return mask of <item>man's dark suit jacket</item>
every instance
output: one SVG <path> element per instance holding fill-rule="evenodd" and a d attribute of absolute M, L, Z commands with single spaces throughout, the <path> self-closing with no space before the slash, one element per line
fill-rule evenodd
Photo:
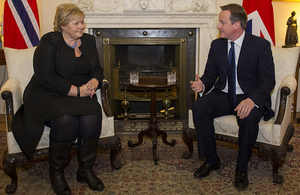
<path fill-rule="evenodd" d="M 271 99 L 270 94 L 275 85 L 275 74 L 273 58 L 271 48 L 269 41 L 246 32 L 242 45 L 237 66 L 237 78 L 240 86 L 245 95 L 253 101 L 259 107 L 265 106 L 266 110 L 263 119 L 268 120 L 274 116 L 274 113 L 271 109 Z M 214 85 L 214 89 L 223 90 L 226 84 L 227 72 L 228 44 L 228 40 L 220 38 L 212 41 L 205 70 L 201 79 L 207 91 Z"/>

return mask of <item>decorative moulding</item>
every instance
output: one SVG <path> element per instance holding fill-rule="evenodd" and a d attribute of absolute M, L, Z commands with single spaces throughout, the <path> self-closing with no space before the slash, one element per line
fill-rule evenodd
<path fill-rule="evenodd" d="M 216 0 L 71 0 L 71 2 L 75 4 L 80 8 L 87 14 L 92 13 L 120 13 L 118 14 L 129 12 L 136 12 L 149 13 L 153 12 L 170 13 L 187 13 L 216 12 Z"/>

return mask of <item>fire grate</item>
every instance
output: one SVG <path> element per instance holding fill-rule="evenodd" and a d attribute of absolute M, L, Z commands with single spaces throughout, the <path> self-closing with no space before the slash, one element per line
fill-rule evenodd
<path fill-rule="evenodd" d="M 116 133 L 125 132 L 129 133 L 140 132 L 140 131 L 148 129 L 149 121 L 144 120 L 142 121 L 130 121 L 126 122 L 122 121 L 115 121 L 115 129 Z M 161 130 L 177 132 L 181 132 L 183 129 L 187 127 L 187 121 L 179 120 L 165 120 L 161 121 L 158 121 L 158 128 Z"/>

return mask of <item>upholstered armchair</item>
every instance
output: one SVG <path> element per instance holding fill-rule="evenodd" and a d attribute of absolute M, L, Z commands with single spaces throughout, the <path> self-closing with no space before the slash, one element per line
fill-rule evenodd
<path fill-rule="evenodd" d="M 291 121 L 292 96 L 296 89 L 297 85 L 295 77 L 296 68 L 298 68 L 298 58 L 300 49 L 299 47 L 289 48 L 284 48 L 272 47 L 273 57 L 274 56 L 276 84 L 271 96 L 272 102 L 272 108 L 276 115 L 268 121 L 261 120 L 259 124 L 259 132 L 255 147 L 261 155 L 263 160 L 271 160 L 273 165 L 273 179 L 275 183 L 283 183 L 283 177 L 278 172 L 279 167 L 284 163 L 287 153 L 287 151 L 293 151 L 293 146 L 289 145 L 289 141 L 294 133 L 294 127 Z M 239 128 L 237 124 L 236 117 L 233 115 L 229 115 L 214 119 L 214 124 L 216 136 L 216 139 L 233 143 L 238 143 L 238 132 Z M 183 130 L 183 138 L 189 149 L 182 154 L 183 158 L 187 159 L 191 158 L 193 151 L 193 141 L 197 141 L 196 131 L 194 127 L 193 120 L 192 111 L 189 109 L 189 127 Z"/>
<path fill-rule="evenodd" d="M 19 166 L 25 167 L 29 162 L 28 160 L 21 151 L 11 131 L 12 123 L 12 118 L 14 114 L 23 103 L 22 95 L 25 88 L 30 79 L 33 74 L 33 55 L 36 47 L 27 49 L 20 50 L 4 48 L 8 74 L 8 80 L 1 89 L 1 97 L 5 100 L 6 110 L 6 127 L 7 149 L 4 154 L 3 159 L 3 170 L 11 179 L 11 184 L 6 186 L 5 193 L 14 193 L 17 188 L 17 177 L 16 168 Z M 102 130 L 98 144 L 98 148 L 105 150 L 110 150 L 111 166 L 115 169 L 119 170 L 122 166 L 120 162 L 115 158 L 121 148 L 121 141 L 119 137 L 114 134 L 114 118 L 109 107 L 107 95 L 108 81 L 103 80 L 101 88 L 96 91 L 97 98 L 102 107 Z M 46 155 L 48 154 L 49 138 L 50 127 L 45 126 L 43 135 L 34 154 L 34 158 Z"/>

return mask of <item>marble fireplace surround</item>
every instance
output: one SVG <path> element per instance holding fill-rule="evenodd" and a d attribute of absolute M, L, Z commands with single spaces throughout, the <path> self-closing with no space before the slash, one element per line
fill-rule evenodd
<path fill-rule="evenodd" d="M 72 0 L 71 2 L 75 4 L 85 12 L 86 16 L 85 21 L 86 27 L 86 31 L 92 33 L 90 29 L 95 28 L 196 28 L 196 56 L 195 69 L 200 75 L 203 73 L 211 41 L 218 36 L 218 32 L 216 26 L 218 20 L 218 16 L 216 4 L 216 0 Z"/>

